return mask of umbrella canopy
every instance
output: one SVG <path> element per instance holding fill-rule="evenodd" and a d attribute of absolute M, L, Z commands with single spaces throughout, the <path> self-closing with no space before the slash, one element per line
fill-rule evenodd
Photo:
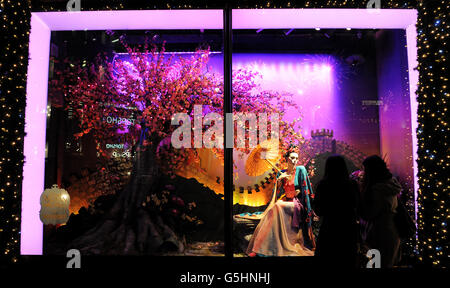
<path fill-rule="evenodd" d="M 258 176 L 264 174 L 268 170 L 273 168 L 279 171 L 279 169 L 274 165 L 280 160 L 279 145 L 278 139 L 274 140 L 270 139 L 272 140 L 267 140 L 257 145 L 257 147 L 253 149 L 248 158 L 245 165 L 245 170 L 248 176 Z"/>

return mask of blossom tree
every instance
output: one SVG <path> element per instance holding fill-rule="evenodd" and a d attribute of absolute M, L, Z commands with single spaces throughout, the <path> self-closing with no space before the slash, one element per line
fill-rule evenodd
<path fill-rule="evenodd" d="M 156 234 L 163 234 L 167 237 L 179 237 L 158 219 L 153 218 L 145 205 L 145 199 L 151 198 L 162 173 L 172 173 L 188 161 L 195 161 L 196 157 L 195 149 L 175 149 L 171 146 L 162 153 L 158 153 L 158 149 L 177 127 L 171 124 L 174 113 L 185 113 L 192 117 L 195 105 L 202 105 L 208 108 L 208 112 L 213 112 L 223 115 L 223 77 L 208 72 L 209 49 L 199 50 L 189 58 L 183 57 L 168 56 L 164 47 L 146 43 L 143 47 L 131 48 L 125 41 L 121 40 L 130 57 L 129 61 L 117 60 L 113 62 L 104 54 L 99 55 L 96 61 L 86 66 L 78 65 L 59 73 L 61 84 L 56 86 L 65 94 L 66 107 L 70 107 L 78 120 L 80 131 L 73 136 L 78 137 L 91 133 L 97 144 L 98 151 L 102 156 L 107 157 L 106 144 L 120 141 L 131 144 L 133 168 L 129 183 L 122 191 L 118 191 L 117 200 L 109 212 L 99 224 L 73 241 L 71 247 L 77 248 L 86 253 L 106 253 L 112 249 L 116 254 L 145 253 L 158 242 Z M 281 150 L 286 150 L 291 143 L 298 144 L 303 140 L 297 126 L 299 119 L 289 122 L 284 121 L 283 117 L 288 107 L 297 108 L 289 96 L 282 93 L 263 90 L 257 83 L 258 74 L 248 69 L 241 69 L 233 72 L 233 112 L 278 113 L 281 119 L 279 123 L 280 130 Z M 214 148 L 216 155 L 223 160 L 223 149 Z M 249 147 L 240 149 L 249 151 Z"/>

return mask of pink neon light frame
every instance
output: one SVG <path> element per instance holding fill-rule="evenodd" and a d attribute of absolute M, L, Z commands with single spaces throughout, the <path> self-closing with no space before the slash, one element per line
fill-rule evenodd
<path fill-rule="evenodd" d="M 32 12 L 29 52 L 30 58 L 28 68 L 26 117 L 24 147 L 25 162 L 23 175 L 22 198 L 21 255 L 42 255 L 43 226 L 39 218 L 39 198 L 44 189 L 45 153 L 48 69 L 51 31 L 78 30 L 107 30 L 172 29 L 223 29 L 222 10 L 137 10 L 135 11 L 93 11 L 71 12 Z M 417 10 L 391 9 L 374 10 L 362 9 L 244 9 L 242 10 L 233 10 L 233 29 L 290 28 L 304 29 L 309 28 L 352 28 L 369 29 L 373 28 L 396 29 L 406 29 L 407 35 L 409 75 L 410 83 L 411 117 L 413 136 L 413 152 L 415 183 L 415 199 L 417 195 L 417 138 L 416 134 L 417 122 L 417 103 L 415 95 L 418 82 L 418 71 L 413 69 L 417 66 L 416 32 Z"/>

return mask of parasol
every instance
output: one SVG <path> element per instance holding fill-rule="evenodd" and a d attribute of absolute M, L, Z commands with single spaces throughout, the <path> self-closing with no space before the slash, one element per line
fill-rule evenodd
<path fill-rule="evenodd" d="M 277 163 L 280 158 L 278 140 L 267 140 L 257 145 L 252 151 L 248 157 L 245 166 L 245 170 L 248 176 L 258 176 L 263 174 L 269 169 L 273 168 L 280 172 L 280 170 L 276 167 L 274 163 Z"/>

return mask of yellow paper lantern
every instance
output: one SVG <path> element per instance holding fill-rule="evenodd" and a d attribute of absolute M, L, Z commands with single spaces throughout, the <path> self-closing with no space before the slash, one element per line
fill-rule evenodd
<path fill-rule="evenodd" d="M 61 224 L 65 224 L 70 216 L 69 208 L 70 202 L 70 197 L 68 193 L 65 189 L 60 189 L 55 183 L 51 188 L 45 189 L 40 198 L 41 209 L 40 212 L 40 217 L 41 221 L 45 224 L 54 224 L 52 225 Z"/>

